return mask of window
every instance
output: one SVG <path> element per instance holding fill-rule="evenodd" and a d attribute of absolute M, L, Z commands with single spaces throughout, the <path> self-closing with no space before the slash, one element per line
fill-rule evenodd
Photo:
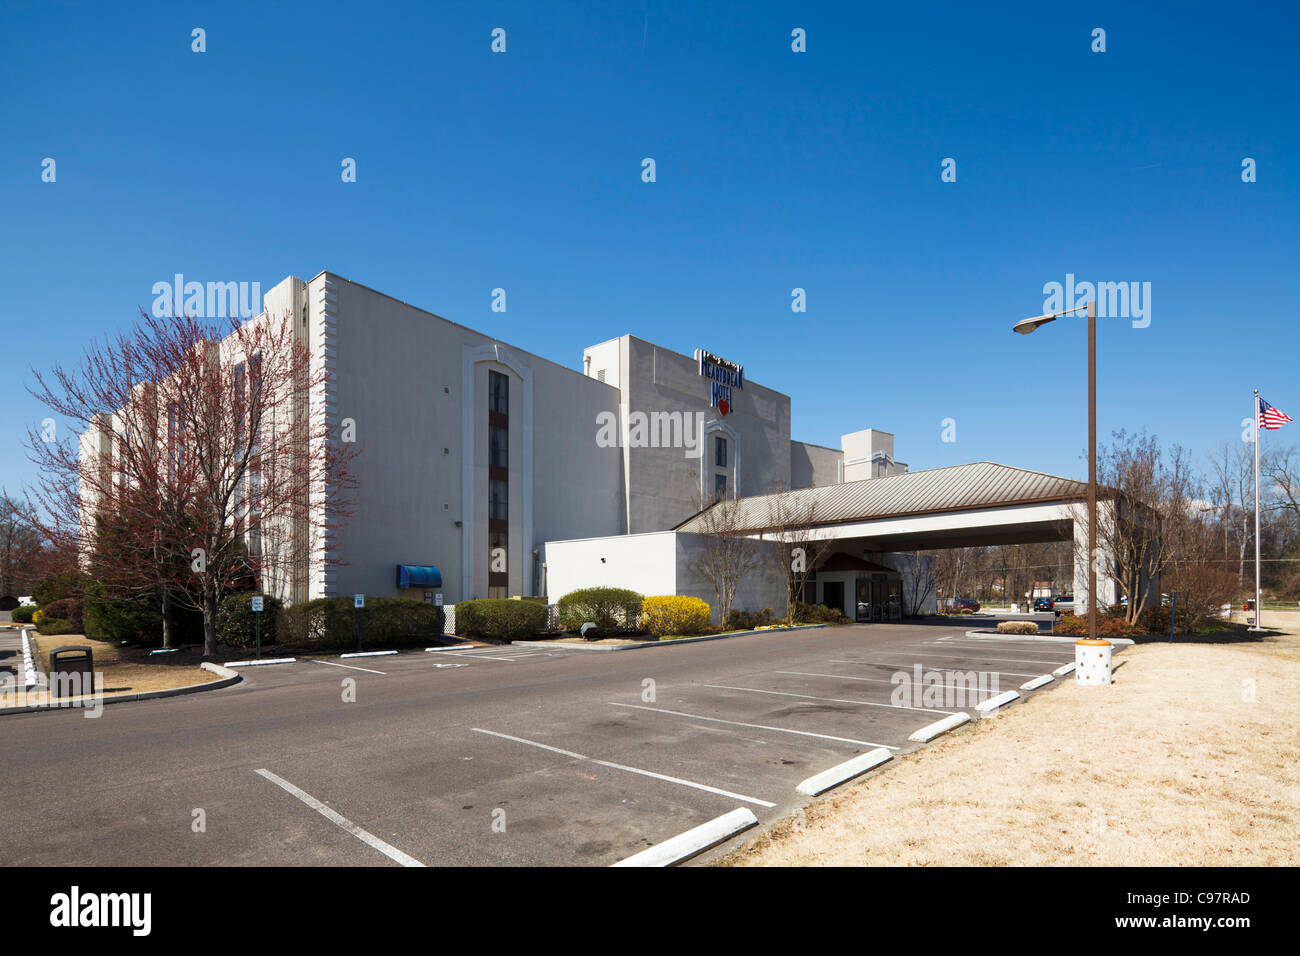
<path fill-rule="evenodd" d="M 489 411 L 500 414 L 508 414 L 509 408 L 509 380 L 507 376 L 495 371 L 489 371 Z"/>
<path fill-rule="evenodd" d="M 725 498 L 727 493 L 727 480 L 725 475 L 718 474 L 714 476 L 714 494 L 715 500 Z"/>
<path fill-rule="evenodd" d="M 492 425 L 489 430 L 489 440 L 490 466 L 504 468 L 508 467 L 508 429 L 502 426 Z"/>
<path fill-rule="evenodd" d="M 724 437 L 718 436 L 715 439 L 715 466 L 720 467 L 727 467 L 727 442 Z"/>
<path fill-rule="evenodd" d="M 490 479 L 489 484 L 489 520 L 508 520 L 508 482 L 498 479 Z"/>

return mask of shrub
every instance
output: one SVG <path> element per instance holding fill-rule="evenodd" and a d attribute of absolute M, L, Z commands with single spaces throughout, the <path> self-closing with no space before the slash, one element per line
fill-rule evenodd
<path fill-rule="evenodd" d="M 277 641 L 282 644 L 302 645 L 307 647 L 340 648 L 356 646 L 356 610 L 350 597 L 321 598 L 280 609 L 277 614 Z M 425 643 L 443 633 L 443 609 L 429 603 L 415 599 L 368 597 L 361 612 L 363 641 L 369 644 L 404 645 Z"/>
<path fill-rule="evenodd" d="M 84 580 L 80 573 L 71 571 L 50 574 L 33 586 L 32 593 L 33 600 L 42 607 L 58 599 L 77 596 L 81 594 Z"/>
<path fill-rule="evenodd" d="M 251 610 L 251 601 L 254 591 L 228 595 L 221 602 L 216 613 L 216 633 L 218 642 L 229 646 L 250 647 L 256 645 L 257 613 Z M 260 626 L 262 644 L 276 644 L 276 624 L 281 602 L 269 595 L 264 595 Z"/>
<path fill-rule="evenodd" d="M 711 608 L 708 603 L 696 597 L 671 595 L 646 597 L 642 602 L 643 627 L 657 637 L 698 633 L 708 626 L 711 619 Z"/>
<path fill-rule="evenodd" d="M 1038 634 L 1038 627 L 1035 621 L 1001 621 L 997 626 L 997 632 L 1001 634 L 1026 635 L 1034 635 Z"/>
<path fill-rule="evenodd" d="M 748 611 L 733 609 L 728 615 L 725 623 L 726 629 L 731 630 L 753 629 L 757 627 L 769 625 L 774 623 L 774 613 L 772 608 L 766 608 L 761 611 Z"/>
<path fill-rule="evenodd" d="M 548 613 L 546 604 L 529 601 L 504 599 L 485 599 L 479 600 L 463 601 L 455 605 L 456 629 L 458 633 L 482 637 L 507 640 L 532 636 L 545 629 Z"/>
<path fill-rule="evenodd" d="M 795 623 L 820 623 L 835 624 L 848 623 L 848 619 L 840 609 L 817 604 L 805 604 L 798 601 L 795 605 L 794 618 Z"/>
<path fill-rule="evenodd" d="M 37 608 L 29 605 L 16 607 L 11 614 L 11 620 L 16 623 L 32 623 L 34 614 Z"/>
<path fill-rule="evenodd" d="M 39 627 L 39 625 L 44 617 L 42 610 L 38 608 L 33 613 L 31 622 Z"/>
<path fill-rule="evenodd" d="M 78 631 L 82 628 L 83 620 L 83 611 L 84 607 L 83 600 L 79 598 L 63 598 L 51 602 L 42 609 L 43 619 L 59 619 L 67 621 L 74 625 Z"/>
<path fill-rule="evenodd" d="M 37 630 L 43 635 L 63 635 L 80 633 L 81 629 L 72 622 L 67 620 L 55 618 L 44 618 L 37 626 Z"/>
<path fill-rule="evenodd" d="M 591 638 L 638 630 L 638 622 L 644 600 L 643 595 L 627 589 L 608 587 L 592 587 L 570 592 L 559 599 L 557 606 L 560 628 L 577 633 L 585 623 L 593 623 L 597 626 L 587 634 Z"/>

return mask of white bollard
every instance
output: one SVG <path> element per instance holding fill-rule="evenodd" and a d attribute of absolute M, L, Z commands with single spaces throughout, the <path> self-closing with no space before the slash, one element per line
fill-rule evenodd
<path fill-rule="evenodd" d="M 1082 639 L 1075 642 L 1075 665 L 1076 683 L 1088 685 L 1110 685 L 1112 681 L 1112 646 L 1110 641 L 1101 638 L 1094 640 Z"/>

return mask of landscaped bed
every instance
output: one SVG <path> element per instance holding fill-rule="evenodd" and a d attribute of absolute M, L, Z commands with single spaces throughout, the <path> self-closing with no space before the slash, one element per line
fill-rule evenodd
<path fill-rule="evenodd" d="M 103 674 L 102 695 L 106 697 L 145 693 L 198 685 L 222 679 L 220 675 L 201 668 L 201 648 L 182 649 L 172 653 L 150 656 L 148 648 L 125 648 L 77 634 L 43 635 L 31 629 L 32 648 L 40 658 L 42 670 L 48 673 L 50 651 L 65 646 L 90 647 L 93 659 L 93 670 Z M 12 706 L 48 703 L 48 694 L 40 691 L 9 702 Z"/>

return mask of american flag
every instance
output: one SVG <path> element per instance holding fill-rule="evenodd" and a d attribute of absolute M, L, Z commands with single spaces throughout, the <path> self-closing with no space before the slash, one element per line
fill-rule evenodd
<path fill-rule="evenodd" d="M 1259 402 L 1260 406 L 1259 427 L 1272 430 L 1279 429 L 1285 424 L 1291 422 L 1292 418 L 1260 398 Z"/>

